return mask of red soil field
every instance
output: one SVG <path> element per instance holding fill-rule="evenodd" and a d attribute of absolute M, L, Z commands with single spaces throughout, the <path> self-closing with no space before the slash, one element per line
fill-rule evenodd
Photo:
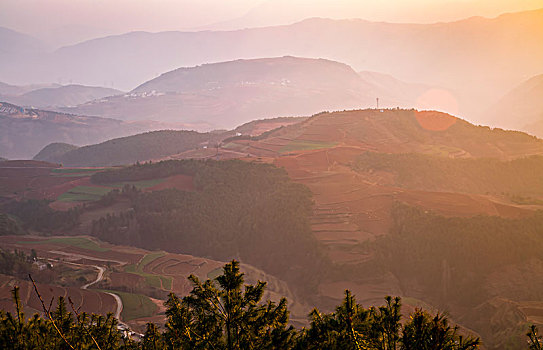
<path fill-rule="evenodd" d="M 65 297 L 68 304 L 68 296 L 72 300 L 76 309 L 80 308 L 81 312 L 102 314 L 104 315 L 110 312 L 114 312 L 116 307 L 116 300 L 111 296 L 100 292 L 89 290 L 82 290 L 76 287 L 63 287 L 52 285 L 46 285 L 37 283 L 37 287 L 47 307 L 51 299 L 55 298 L 53 305 L 56 305 L 56 299 L 60 296 Z M 33 285 L 28 281 L 21 281 L 5 275 L 0 275 L 0 306 L 5 310 L 13 312 L 14 308 L 11 298 L 11 290 L 15 284 L 20 287 L 20 295 L 23 306 L 31 309 L 26 311 L 28 317 L 32 311 L 37 311 L 42 312 L 42 306 L 36 294 L 35 294 Z M 68 310 L 72 308 L 67 304 Z"/>

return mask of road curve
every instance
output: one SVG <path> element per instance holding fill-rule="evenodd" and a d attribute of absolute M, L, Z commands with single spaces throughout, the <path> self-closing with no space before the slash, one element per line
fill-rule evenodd
<path fill-rule="evenodd" d="M 105 273 L 105 268 L 99 266 L 93 265 L 92 267 L 96 268 L 98 270 L 98 274 L 96 279 L 93 281 L 82 286 L 81 289 L 87 289 L 91 286 L 99 282 L 103 279 L 104 271 Z"/>
<path fill-rule="evenodd" d="M 124 324 L 121 321 L 120 316 L 123 309 L 123 304 L 121 298 L 116 294 L 108 292 L 103 292 L 113 297 L 116 301 L 116 310 L 114 314 L 114 317 L 118 320 L 120 324 Z M 94 265 L 91 266 L 95 268 L 99 271 L 98 272 L 97 278 L 93 281 L 82 286 L 81 289 L 87 289 L 91 286 L 95 284 L 96 284 L 102 280 L 104 276 L 105 268 L 100 266 Z"/>
<path fill-rule="evenodd" d="M 108 292 L 105 292 L 105 293 L 114 297 L 117 303 L 117 307 L 114 315 L 115 317 L 119 322 L 119 324 L 125 324 L 121 322 L 120 316 L 123 309 L 123 304 L 121 298 L 116 294 Z"/>

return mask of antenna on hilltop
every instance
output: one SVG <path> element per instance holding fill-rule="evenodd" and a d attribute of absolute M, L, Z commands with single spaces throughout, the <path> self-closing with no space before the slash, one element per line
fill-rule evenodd
<path fill-rule="evenodd" d="M 379 109 L 379 99 L 377 96 L 376 101 L 376 105 L 377 107 L 375 108 Z"/>

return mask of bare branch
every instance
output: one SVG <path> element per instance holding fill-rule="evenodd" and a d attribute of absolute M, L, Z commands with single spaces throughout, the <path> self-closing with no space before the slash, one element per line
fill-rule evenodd
<path fill-rule="evenodd" d="M 44 301 L 39 292 L 35 282 L 29 273 L 29 277 L 34 287 L 34 289 L 41 303 L 43 310 L 48 318 L 52 323 L 55 329 L 64 341 L 71 349 L 75 350 L 75 348 L 71 345 L 63 334 L 58 327 L 55 322 L 51 315 L 50 311 L 46 308 Z"/>

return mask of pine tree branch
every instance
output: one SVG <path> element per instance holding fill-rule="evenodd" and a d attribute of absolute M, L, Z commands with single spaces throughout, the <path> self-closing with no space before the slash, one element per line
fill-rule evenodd
<path fill-rule="evenodd" d="M 31 276 L 30 274 L 28 275 L 34 287 L 34 289 L 41 303 L 43 310 L 48 318 L 52 323 L 55 329 L 60 336 L 67 345 L 73 350 L 75 350 L 75 349 L 68 341 L 64 335 L 60 330 L 52 317 L 50 312 L 46 307 L 42 297 L 39 292 L 35 282 Z"/>

